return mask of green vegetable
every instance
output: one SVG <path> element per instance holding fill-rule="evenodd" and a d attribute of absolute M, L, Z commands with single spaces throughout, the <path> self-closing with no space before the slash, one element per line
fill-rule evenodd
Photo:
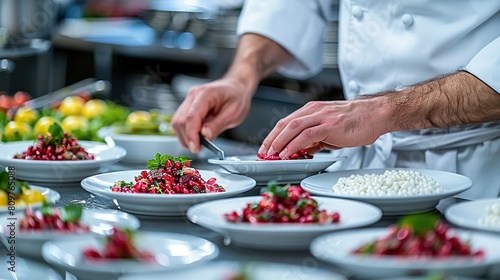
<path fill-rule="evenodd" d="M 415 235 L 422 235 L 434 229 L 436 223 L 439 219 L 439 215 L 432 213 L 425 213 L 423 214 L 409 215 L 401 218 L 398 223 L 398 227 L 408 226 L 412 230 Z"/>
<path fill-rule="evenodd" d="M 151 170 L 156 170 L 160 168 L 165 166 L 168 159 L 170 159 L 175 162 L 181 162 L 179 163 L 184 164 L 187 162 L 191 161 L 188 157 L 182 156 L 178 157 L 174 157 L 168 154 L 162 155 L 158 152 L 153 159 L 148 160 L 146 167 Z"/>

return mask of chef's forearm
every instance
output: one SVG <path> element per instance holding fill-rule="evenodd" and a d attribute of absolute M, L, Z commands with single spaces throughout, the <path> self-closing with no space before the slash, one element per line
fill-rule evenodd
<path fill-rule="evenodd" d="M 384 94 L 380 96 L 385 99 L 384 105 L 388 113 L 384 115 L 389 117 L 387 131 L 409 130 L 427 128 L 440 127 L 444 127 L 500 120 L 500 94 L 468 72 L 461 71 L 451 75 L 439 78 L 409 87 L 401 91 Z"/>
<path fill-rule="evenodd" d="M 276 68 L 291 58 L 291 54 L 278 44 L 273 41 L 259 35 L 253 34 L 244 34 L 240 39 L 233 61 L 230 67 L 224 77 L 226 78 L 233 79 L 241 83 L 253 93 L 259 82 L 264 78 L 274 72 Z"/>

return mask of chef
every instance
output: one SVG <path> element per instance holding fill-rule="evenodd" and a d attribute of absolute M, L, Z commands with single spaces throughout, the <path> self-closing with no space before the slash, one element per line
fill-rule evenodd
<path fill-rule="evenodd" d="M 473 187 L 459 196 L 468 199 L 498 197 L 500 192 L 500 178 L 497 173 L 500 156 L 500 51 L 500 1 L 485 0 L 429 1 L 347 1 L 340 1 L 339 30 L 339 67 L 346 101 L 311 102 L 280 121 L 263 142 L 259 152 L 288 156 L 299 149 L 306 147 L 312 152 L 326 148 L 333 149 L 334 155 L 347 155 L 347 160 L 341 161 L 330 169 L 388 168 L 397 167 L 426 168 L 460 173 L 472 179 Z M 323 33 L 330 16 L 330 2 L 318 0 L 246 0 L 238 25 L 239 43 L 232 65 L 220 80 L 192 88 L 174 116 L 172 123 L 181 143 L 195 153 L 199 150 L 198 130 L 209 138 L 213 138 L 224 130 L 239 125 L 248 113 L 252 97 L 260 80 L 276 70 L 285 75 L 296 78 L 307 78 L 321 71 Z"/>

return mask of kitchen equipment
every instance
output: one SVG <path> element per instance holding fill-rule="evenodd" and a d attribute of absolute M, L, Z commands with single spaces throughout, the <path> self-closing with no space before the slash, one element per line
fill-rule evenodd
<path fill-rule="evenodd" d="M 207 148 L 211 151 L 218 156 L 219 160 L 224 160 L 224 151 L 217 146 L 205 137 L 200 133 L 199 134 L 200 140 L 202 145 Z"/>
<path fill-rule="evenodd" d="M 35 39 L 49 39 L 55 27 L 58 13 L 58 2 L 55 0 L 0 0 L 0 48 L 11 46 L 25 46 L 29 44 L 30 40 Z"/>
<path fill-rule="evenodd" d="M 28 107 L 35 109 L 39 109 L 49 105 L 64 98 L 68 96 L 74 95 L 86 92 L 90 94 L 106 92 L 110 90 L 111 84 L 107 81 L 100 80 L 96 81 L 94 78 L 89 78 L 58 90 L 39 97 L 29 100 L 22 105 Z"/>

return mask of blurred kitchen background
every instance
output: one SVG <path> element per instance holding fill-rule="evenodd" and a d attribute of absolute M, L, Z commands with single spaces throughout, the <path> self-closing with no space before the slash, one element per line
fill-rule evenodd
<path fill-rule="evenodd" d="M 137 109 L 158 109 L 172 114 L 182 100 L 190 86 L 220 77 L 229 65 L 237 43 L 235 32 L 238 18 L 244 0 L 41 0 L 0 0 L 0 92 L 12 95 L 18 91 L 25 91 L 34 98 L 89 78 L 111 81 L 112 87 L 100 98 L 106 98 Z M 337 65 L 337 26 L 338 2 L 333 0 L 332 9 L 333 17 L 324 35 L 324 71 L 307 80 L 296 80 L 273 74 L 262 82 L 255 96 L 251 113 L 242 125 L 223 134 L 224 137 L 258 145 L 278 120 L 311 100 L 324 100 L 343 99 Z"/>

